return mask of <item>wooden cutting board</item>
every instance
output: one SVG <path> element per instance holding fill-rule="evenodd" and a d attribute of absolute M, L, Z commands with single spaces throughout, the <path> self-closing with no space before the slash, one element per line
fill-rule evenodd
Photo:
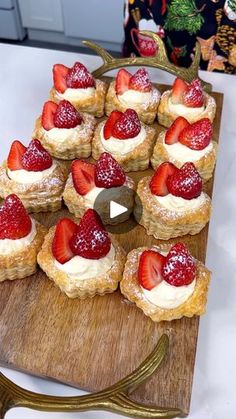
<path fill-rule="evenodd" d="M 12 282 L 7 281 L 0 284 L 0 364 L 41 377 L 50 378 L 83 389 L 94 391 L 100 390 L 116 382 L 134 370 L 154 348 L 159 337 L 166 332 L 170 340 L 169 352 L 162 365 L 147 383 L 141 386 L 132 396 L 135 400 L 164 407 L 180 408 L 187 414 L 189 410 L 199 323 L 199 317 L 155 324 L 134 305 L 128 302 L 118 291 L 112 294 L 85 300 L 71 300 L 59 291 L 42 271 L 38 270 L 36 274 L 26 279 Z M 118 239 L 127 252 L 136 247 L 158 243 L 155 239 L 147 236 L 143 227 L 135 226 L 129 233 L 117 234 Z M 194 256 L 204 262 L 206 253 L 208 227 L 196 236 L 186 236 L 182 239 L 189 247 Z M 53 225 L 59 217 L 67 215 L 67 209 L 57 213 L 39 214 L 34 217 L 47 226 Z M 217 104 L 217 112 L 214 124 L 214 139 L 218 142 L 219 134 L 223 95 L 214 93 Z M 149 170 L 130 174 L 136 181 L 153 171 Z M 211 195 L 214 181 L 209 181 L 205 186 L 205 190 Z M 158 132 L 164 128 L 155 124 Z M 215 286 L 213 277 L 211 286 Z M 162 91 L 168 86 L 161 86 Z"/>

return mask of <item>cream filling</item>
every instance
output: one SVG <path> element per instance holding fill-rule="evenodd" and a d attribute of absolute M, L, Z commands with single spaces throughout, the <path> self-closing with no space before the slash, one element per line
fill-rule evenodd
<path fill-rule="evenodd" d="M 112 266 L 114 262 L 115 254 L 115 250 L 112 244 L 110 250 L 105 257 L 98 259 L 90 259 L 84 258 L 80 256 L 75 256 L 69 261 L 64 264 L 60 264 L 56 259 L 54 262 L 55 266 L 60 270 L 64 272 L 73 279 L 84 280 L 101 276 L 105 274 Z"/>
<path fill-rule="evenodd" d="M 10 179 L 13 180 L 18 183 L 23 184 L 29 184 L 33 183 L 38 182 L 47 177 L 54 171 L 56 167 L 56 163 L 54 161 L 52 165 L 50 168 L 49 168 L 45 170 L 36 172 L 34 171 L 28 171 L 23 169 L 11 171 L 8 167 L 7 170 L 7 174 Z"/>
<path fill-rule="evenodd" d="M 174 159 L 172 160 L 177 160 L 182 163 L 188 162 L 192 162 L 196 161 L 200 159 L 208 153 L 212 151 L 213 147 L 213 146 L 212 142 L 209 143 L 207 147 L 206 147 L 202 150 L 193 150 L 190 148 L 179 142 L 172 144 L 171 145 L 167 144 L 163 141 L 163 145 L 167 152 L 170 158 Z"/>
<path fill-rule="evenodd" d="M 125 104 L 125 105 L 129 105 L 132 107 L 133 104 L 138 104 L 147 103 L 151 101 L 152 95 L 152 91 L 148 92 L 141 92 L 134 90 L 130 89 L 126 91 L 121 95 L 117 95 L 119 101 Z"/>
<path fill-rule="evenodd" d="M 168 101 L 168 107 L 170 112 L 176 114 L 176 115 L 185 117 L 192 116 L 190 117 L 198 116 L 202 113 L 204 112 L 205 108 L 204 106 L 200 107 L 194 107 L 196 108 L 190 107 L 188 107 L 182 104 L 174 104 L 171 99 L 171 96 Z"/>
<path fill-rule="evenodd" d="M 104 126 L 100 134 L 100 139 L 103 147 L 106 151 L 111 153 L 114 154 L 124 155 L 132 151 L 133 150 L 145 140 L 146 136 L 146 132 L 143 126 L 141 126 L 141 129 L 139 133 L 136 137 L 123 140 L 115 138 L 116 137 L 111 137 L 107 140 L 105 140 L 103 132 Z"/>
<path fill-rule="evenodd" d="M 194 210 L 202 206 L 205 201 L 205 195 L 203 191 L 197 198 L 194 198 L 189 200 L 169 194 L 165 196 L 159 196 L 153 195 L 156 200 L 160 205 L 169 210 L 179 212 L 183 212 L 191 210 Z"/>
<path fill-rule="evenodd" d="M 95 94 L 95 87 L 90 87 L 86 88 L 67 88 L 64 93 L 61 93 L 57 91 L 56 92 L 57 97 L 61 99 L 65 99 L 69 101 L 71 100 L 84 99 L 91 97 L 93 97 Z"/>
<path fill-rule="evenodd" d="M 96 187 L 96 185 L 94 188 L 89 191 L 85 196 L 84 194 L 84 199 L 86 206 L 91 207 L 89 208 L 93 207 L 93 205 L 98 196 L 105 188 Z"/>
<path fill-rule="evenodd" d="M 49 143 L 63 143 L 69 141 L 73 141 L 73 140 L 78 138 L 82 129 L 83 125 L 83 122 L 82 124 L 77 126 L 73 128 L 52 128 L 51 130 L 47 130 L 43 129 L 43 131 L 44 135 Z"/>
<path fill-rule="evenodd" d="M 20 251 L 25 248 L 31 244 L 35 237 L 37 232 L 36 228 L 35 221 L 31 218 L 32 225 L 30 233 L 26 236 L 22 238 L 13 240 L 11 239 L 0 239 L 0 255 L 6 255 L 15 253 Z"/>

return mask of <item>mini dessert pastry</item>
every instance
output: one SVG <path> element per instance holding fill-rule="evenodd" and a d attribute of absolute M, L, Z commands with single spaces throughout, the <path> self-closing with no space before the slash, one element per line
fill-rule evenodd
<path fill-rule="evenodd" d="M 99 123 L 95 130 L 92 146 L 92 156 L 96 161 L 104 151 L 110 153 L 123 168 L 126 172 L 133 171 L 144 170 L 148 168 L 151 155 L 153 150 L 156 133 L 155 129 L 140 122 L 139 118 L 135 110 L 127 109 L 124 113 L 117 111 L 113 111 L 107 120 Z"/>
<path fill-rule="evenodd" d="M 188 234 L 194 235 L 200 232 L 208 222 L 210 218 L 211 205 L 211 201 L 208 195 L 202 191 L 202 180 L 196 169 L 192 163 L 186 163 L 179 169 L 171 163 L 165 162 L 160 165 L 152 177 L 145 177 L 138 183 L 137 194 L 139 197 L 135 205 L 134 214 L 139 223 L 145 227 L 148 235 L 152 235 L 157 239 L 167 240 L 171 238 Z"/>
<path fill-rule="evenodd" d="M 195 122 L 203 118 L 209 118 L 212 123 L 214 119 L 216 110 L 216 104 L 214 98 L 204 91 L 203 90 L 200 80 L 196 79 L 190 83 L 187 83 L 177 77 L 173 85 L 172 90 L 167 90 L 162 94 L 158 110 L 158 120 L 161 125 L 169 127 L 178 116 L 183 116 L 191 123 Z"/>
<path fill-rule="evenodd" d="M 21 201 L 15 194 L 12 194 L 7 196 L 4 202 L 0 208 L 0 281 L 20 279 L 31 275 L 36 271 L 37 265 L 37 254 L 39 251 L 46 233 L 47 229 L 28 215 Z"/>
<path fill-rule="evenodd" d="M 45 149 L 49 151 L 52 156 L 61 159 L 68 160 L 76 158 L 86 158 L 90 156 L 92 147 L 91 144 L 96 123 L 95 117 L 86 113 L 79 113 L 71 103 L 66 100 L 62 100 L 59 104 L 49 101 L 44 104 L 42 115 L 37 119 L 33 134 L 33 138 L 40 140 Z"/>
<path fill-rule="evenodd" d="M 135 183 L 130 177 L 126 176 L 122 168 L 111 155 L 107 153 L 102 153 L 96 164 L 89 163 L 82 160 L 74 160 L 71 167 L 71 173 L 67 181 L 63 195 L 63 198 L 70 212 L 80 219 L 88 208 L 94 208 L 94 203 L 104 225 L 105 224 L 117 224 L 127 220 L 132 212 L 134 203 L 134 197 Z M 110 201 L 114 200 L 128 209 L 118 217 L 110 218 Z"/>
<path fill-rule="evenodd" d="M 159 246 L 154 246 L 150 249 L 143 247 L 133 250 L 128 254 L 122 281 L 121 280 L 120 287 L 122 294 L 129 300 L 134 303 L 148 316 L 155 322 L 166 321 L 182 318 L 183 316 L 190 317 L 204 314 L 207 301 L 207 296 L 211 275 L 210 271 L 198 260 L 193 257 L 183 243 L 176 243 L 175 245 Z"/>
<path fill-rule="evenodd" d="M 196 168 L 204 181 L 206 181 L 211 178 L 215 166 L 217 153 L 217 143 L 212 139 L 213 135 L 213 130 L 211 121 L 207 118 L 200 119 L 200 120 L 191 124 L 183 117 L 178 117 L 172 124 L 167 131 L 162 131 L 157 138 L 156 144 L 154 148 L 151 163 L 155 170 L 163 161 L 169 161 L 176 165 L 179 169 L 185 162 L 193 162 Z"/>
<path fill-rule="evenodd" d="M 98 79 L 94 79 L 88 70 L 82 63 L 76 62 L 71 69 L 61 64 L 55 64 L 53 67 L 53 74 L 54 86 L 50 92 L 50 99 L 54 102 L 59 103 L 61 100 L 66 99 L 78 110 L 89 113 L 97 117 L 102 117 L 104 113 L 105 98 L 107 90 L 107 85 L 105 82 Z"/>
<path fill-rule="evenodd" d="M 141 68 L 133 75 L 124 69 L 120 69 L 117 74 L 115 81 L 111 81 L 106 98 L 105 109 L 106 115 L 110 115 L 111 111 L 117 110 L 123 112 L 129 108 L 135 109 L 141 121 L 147 124 L 152 124 L 156 116 L 158 106 L 161 94 L 152 84 L 149 78 L 149 74 L 145 68 Z"/>
<path fill-rule="evenodd" d="M 38 255 L 38 262 L 40 266 L 46 273 L 49 278 L 70 298 L 81 298 L 92 297 L 97 294 L 102 295 L 115 291 L 122 276 L 125 260 L 125 252 L 116 240 L 106 232 L 98 215 L 94 210 L 88 209 L 78 225 L 68 218 L 61 219 L 55 227 L 52 227 L 46 237 L 41 250 Z"/>
<path fill-rule="evenodd" d="M 67 171 L 65 167 L 58 162 L 53 160 L 48 152 L 44 149 L 39 141 L 35 139 L 31 141 L 27 148 L 21 142 L 17 140 L 13 142 L 7 159 L 0 168 L 0 196 L 4 198 L 11 193 L 15 193 L 22 201 L 28 212 L 39 212 L 56 211 L 61 208 L 62 196 L 67 176 Z"/>

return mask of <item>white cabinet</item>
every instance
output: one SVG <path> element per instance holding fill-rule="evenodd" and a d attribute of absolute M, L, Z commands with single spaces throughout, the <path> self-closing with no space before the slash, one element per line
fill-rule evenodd
<path fill-rule="evenodd" d="M 36 29 L 54 31 L 63 32 L 63 22 L 61 4 L 61 0 L 18 0 L 20 8 L 23 26 L 27 28 L 32 28 Z"/>

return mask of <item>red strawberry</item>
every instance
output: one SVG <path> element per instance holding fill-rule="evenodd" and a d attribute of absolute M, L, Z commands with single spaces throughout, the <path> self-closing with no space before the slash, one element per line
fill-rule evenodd
<path fill-rule="evenodd" d="M 98 214 L 92 209 L 88 209 L 84 214 L 70 242 L 71 249 L 75 255 L 78 255 L 88 259 L 99 259 L 105 257 L 110 250 L 111 246 L 111 242 L 107 232 L 106 231 L 103 226 L 100 218 Z"/>
<path fill-rule="evenodd" d="M 208 146 L 212 138 L 213 134 L 213 129 L 211 121 L 207 118 L 204 118 L 192 124 L 187 127 L 180 133 L 179 137 L 179 141 L 186 146 L 194 150 L 202 150 Z"/>
<path fill-rule="evenodd" d="M 177 243 L 173 245 L 168 254 L 162 269 L 162 274 L 165 281 L 172 285 L 177 287 L 181 286 L 188 285 L 193 281 L 196 275 L 196 262 L 186 247 L 183 243 Z"/>
<path fill-rule="evenodd" d="M 175 80 L 172 88 L 171 99 L 173 103 L 181 103 L 182 101 L 183 96 L 188 87 L 187 83 L 182 80 L 183 79 L 177 78 Z"/>
<path fill-rule="evenodd" d="M 48 102 L 45 102 L 42 113 L 41 122 L 42 120 L 42 125 L 45 130 L 49 130 L 55 127 L 54 121 L 54 117 L 57 110 L 58 106 L 57 104 L 51 101 L 46 101 Z"/>
<path fill-rule="evenodd" d="M 167 181 L 169 178 L 171 176 L 178 170 L 172 163 L 168 162 L 164 162 L 157 168 L 152 178 L 151 178 L 149 186 L 152 193 L 153 194 L 159 196 L 166 196 L 169 192 L 167 186 Z"/>
<path fill-rule="evenodd" d="M 104 132 L 103 130 L 105 140 L 108 140 L 112 135 L 112 129 L 116 121 L 123 115 L 122 112 L 116 111 L 112 111 L 107 120 L 104 126 Z"/>
<path fill-rule="evenodd" d="M 20 141 L 16 140 L 12 143 L 10 150 L 7 160 L 7 167 L 11 170 L 18 170 L 22 169 L 22 157 L 26 150 L 26 148 Z"/>
<path fill-rule="evenodd" d="M 80 195 L 86 195 L 90 190 L 94 188 L 95 184 L 95 165 L 84 161 L 82 160 L 74 160 L 72 163 L 71 168 L 73 183 L 76 190 Z"/>
<path fill-rule="evenodd" d="M 84 88 L 93 87 L 95 86 L 95 82 L 92 76 L 85 66 L 81 63 L 80 62 L 76 62 L 71 69 L 69 69 L 66 79 L 67 87 L 72 88 Z"/>
<path fill-rule="evenodd" d="M 59 104 L 57 108 L 56 112 L 54 115 L 54 123 L 55 127 L 60 128 L 66 128 L 68 129 L 76 127 L 76 126 L 81 124 L 83 120 L 82 116 L 80 114 L 70 102 L 66 100 L 62 100 Z"/>
<path fill-rule="evenodd" d="M 14 240 L 22 238 L 26 236 L 30 233 L 32 225 L 31 219 L 27 213 L 21 201 L 15 194 L 12 194 L 7 196 L 3 204 L 0 208 L 0 239 L 9 239 Z"/>
<path fill-rule="evenodd" d="M 145 92 L 150 92 L 152 89 L 152 85 L 149 78 L 149 75 L 146 69 L 145 68 L 141 68 L 136 71 L 136 73 L 130 78 L 129 85 L 129 89 L 138 90 L 136 91 Z"/>
<path fill-rule="evenodd" d="M 52 244 L 52 252 L 54 257 L 59 263 L 63 264 L 70 260 L 73 256 L 74 256 L 69 244 L 72 237 L 77 228 L 77 224 L 76 224 L 71 220 L 67 218 L 62 218 L 64 219 L 60 219 L 56 226 L 56 228 Z"/>
<path fill-rule="evenodd" d="M 190 125 L 189 123 L 184 117 L 180 116 L 172 123 L 172 124 L 168 129 L 166 132 L 165 137 L 165 143 L 170 145 L 175 143 L 178 142 L 179 135 L 183 130 L 185 128 L 189 126 Z"/>
<path fill-rule="evenodd" d="M 49 153 L 45 150 L 41 144 L 37 139 L 33 139 L 30 143 L 22 158 L 22 166 L 24 170 L 37 172 L 45 170 L 51 167 L 52 165 L 52 159 Z"/>
<path fill-rule="evenodd" d="M 201 194 L 202 190 L 202 180 L 200 176 L 193 163 L 190 162 L 186 163 L 171 176 L 167 180 L 167 187 L 170 193 L 175 196 L 181 197 L 185 199 L 191 200 L 191 199 L 196 198 Z"/>
<path fill-rule="evenodd" d="M 104 152 L 101 155 L 96 165 L 95 172 L 95 183 L 97 187 L 106 188 L 121 186 L 125 183 L 126 176 L 122 168 L 112 156 L 108 153 Z"/>
<path fill-rule="evenodd" d="M 201 82 L 197 79 L 190 83 L 187 88 L 183 95 L 183 104 L 188 107 L 202 107 L 204 103 L 204 99 L 203 90 L 201 84 Z"/>
<path fill-rule="evenodd" d="M 114 125 L 112 131 L 112 136 L 113 136 L 118 139 L 127 139 L 136 137 L 139 133 L 141 129 L 141 124 L 138 116 L 135 110 L 131 109 L 127 109 Z"/>
<path fill-rule="evenodd" d="M 60 93 L 64 93 L 67 88 L 66 79 L 67 75 L 69 71 L 69 68 L 61 64 L 55 64 L 53 67 L 53 74 L 54 86 L 57 92 L 58 91 Z"/>
<path fill-rule="evenodd" d="M 144 288 L 148 290 L 152 289 L 156 286 L 163 280 L 162 273 L 163 266 L 166 258 L 158 252 L 151 250 L 146 250 L 141 254 L 139 262 L 138 273 L 138 280 L 140 285 Z"/>
<path fill-rule="evenodd" d="M 126 70 L 122 68 L 122 69 L 119 70 L 116 77 L 115 86 L 116 93 L 117 95 L 121 95 L 126 91 L 129 89 L 129 83 L 131 76 L 131 74 Z"/>

